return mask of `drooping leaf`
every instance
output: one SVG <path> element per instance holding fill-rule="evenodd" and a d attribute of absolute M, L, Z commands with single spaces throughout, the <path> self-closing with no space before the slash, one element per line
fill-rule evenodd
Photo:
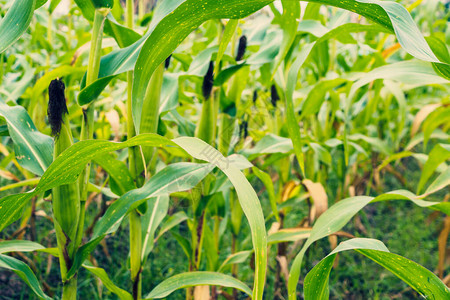
<path fill-rule="evenodd" d="M 254 190 L 246 178 L 241 171 L 232 165 L 232 163 L 217 150 L 203 141 L 195 138 L 183 137 L 172 140 L 196 159 L 208 161 L 223 171 L 235 188 L 239 199 L 239 202 L 250 226 L 254 252 L 255 250 L 255 271 L 253 292 L 252 295 L 253 299 L 262 299 L 265 281 L 267 260 L 267 238 L 263 213 L 259 200 Z"/>
<path fill-rule="evenodd" d="M 42 175 L 52 162 L 53 158 L 53 139 L 50 137 L 39 132 L 36 128 L 26 110 L 20 106 L 9 106 L 0 102 L 0 116 L 4 117 L 7 123 L 9 134 L 13 140 L 16 158 L 19 163 L 26 169 L 37 175 Z"/>
<path fill-rule="evenodd" d="M 245 284 L 233 277 L 224 274 L 212 272 L 189 272 L 176 275 L 165 280 L 154 288 L 145 298 L 158 299 L 166 297 L 176 290 L 189 287 L 203 285 L 214 285 L 234 288 L 246 293 L 246 294 L 251 295 L 251 291 Z"/>
<path fill-rule="evenodd" d="M 19 260 L 12 257 L 0 254 L 0 268 L 5 268 L 11 270 L 19 276 L 32 290 L 39 298 L 44 299 L 53 299 L 48 296 L 43 292 L 41 288 L 38 280 L 31 269 L 23 262 Z"/>
<path fill-rule="evenodd" d="M 328 299 L 329 295 L 328 279 L 337 253 L 344 251 L 353 250 L 362 254 L 373 260 L 391 272 L 409 285 L 421 295 L 425 298 L 430 298 L 437 297 L 440 299 L 447 299 L 450 295 L 450 291 L 440 279 L 433 273 L 418 264 L 398 255 L 391 253 L 381 241 L 363 238 L 356 238 L 343 242 L 337 247 L 326 257 L 319 262 L 308 274 L 305 279 L 304 286 L 305 300 L 316 300 Z"/>

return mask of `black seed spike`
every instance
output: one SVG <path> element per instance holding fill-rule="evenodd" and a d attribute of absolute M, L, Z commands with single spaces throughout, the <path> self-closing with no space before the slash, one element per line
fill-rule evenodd
<path fill-rule="evenodd" d="M 258 90 L 254 90 L 253 95 L 253 103 L 255 104 L 257 100 L 258 96 Z"/>
<path fill-rule="evenodd" d="M 244 138 L 245 139 L 248 135 L 248 122 L 246 121 L 242 121 L 242 123 L 240 125 L 240 136 Z"/>
<path fill-rule="evenodd" d="M 247 45 L 247 37 L 244 35 L 242 35 L 239 40 L 238 49 L 236 57 L 236 61 L 241 61 L 244 56 L 246 51 Z"/>
<path fill-rule="evenodd" d="M 68 113 L 64 91 L 65 90 L 65 86 L 62 80 L 58 79 L 54 79 L 56 80 L 52 80 L 49 86 L 49 100 L 47 114 L 48 112 L 48 118 L 51 128 L 53 136 L 57 137 L 60 133 L 63 120 L 63 115 Z"/>
<path fill-rule="evenodd" d="M 280 98 L 278 94 L 278 92 L 275 85 L 273 84 L 271 87 L 271 102 L 274 107 L 276 107 L 276 102 L 281 99 Z"/>
<path fill-rule="evenodd" d="M 204 78 L 202 88 L 203 95 L 205 100 L 210 98 L 214 82 L 214 65 L 213 61 L 210 61 L 209 67 L 207 72 Z"/>
<path fill-rule="evenodd" d="M 170 55 L 165 61 L 165 69 L 168 69 L 169 68 L 172 55 Z"/>

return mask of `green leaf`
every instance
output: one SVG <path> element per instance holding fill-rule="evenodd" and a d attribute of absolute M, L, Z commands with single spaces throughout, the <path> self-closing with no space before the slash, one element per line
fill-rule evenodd
<path fill-rule="evenodd" d="M 223 272 L 225 268 L 234 264 L 237 264 L 245 262 L 250 256 L 250 255 L 254 252 L 249 250 L 247 251 L 242 251 L 234 253 L 227 257 L 220 267 L 219 266 L 218 272 Z"/>
<path fill-rule="evenodd" d="M 278 68 L 286 57 L 289 51 L 295 40 L 297 34 L 298 20 L 300 17 L 300 5 L 299 1 L 282 0 L 283 13 L 280 17 L 280 25 L 282 29 L 283 33 L 283 38 L 282 42 L 280 46 L 280 50 L 275 60 L 275 66 L 272 77 L 274 76 Z"/>
<path fill-rule="evenodd" d="M 41 288 L 38 280 L 28 265 L 27 265 L 21 261 L 9 256 L 4 255 L 0 253 L 0 267 L 5 268 L 11 270 L 19 276 L 32 290 L 39 298 L 44 299 L 52 299 L 43 292 Z"/>
<path fill-rule="evenodd" d="M 363 248 L 368 249 L 375 249 L 381 251 L 389 252 L 385 245 L 380 241 L 372 239 L 360 238 L 355 238 L 341 243 L 326 257 L 319 262 L 307 275 L 304 282 L 304 290 L 305 300 L 315 299 L 316 300 L 322 300 L 329 299 L 329 285 L 328 287 L 329 276 L 337 253 L 348 250 Z"/>
<path fill-rule="evenodd" d="M 90 264 L 83 264 L 83 267 L 90 272 L 99 278 L 107 289 L 118 296 L 121 300 L 132 300 L 133 298 L 131 294 L 124 290 L 120 288 L 112 282 L 105 270 L 102 268 L 95 267 Z"/>
<path fill-rule="evenodd" d="M 159 226 L 168 213 L 169 203 L 169 196 L 163 195 L 148 201 L 148 208 L 146 212 L 142 217 L 142 230 L 143 234 L 142 253 L 142 261 L 145 261 L 147 257 L 152 250 L 154 245 L 155 234 L 156 230 Z"/>
<path fill-rule="evenodd" d="M 45 172 L 35 189 L 31 192 L 7 196 L 0 200 L 0 231 L 19 218 L 23 208 L 33 196 L 40 194 L 57 186 L 68 184 L 75 182 L 87 163 L 92 160 L 97 156 L 121 149 L 139 145 L 152 147 L 177 146 L 167 139 L 155 134 L 142 134 L 122 143 L 118 143 L 100 140 L 94 140 L 82 141 L 75 144 L 62 153 L 49 167 Z"/>
<path fill-rule="evenodd" d="M 155 242 L 165 233 L 176 226 L 188 219 L 188 217 L 184 211 L 180 211 L 169 217 L 161 226 L 157 236 L 155 239 Z"/>
<path fill-rule="evenodd" d="M 303 46 L 295 61 L 289 70 L 286 88 L 286 96 L 285 96 L 287 119 L 287 126 L 290 138 L 291 138 L 294 149 L 302 174 L 305 175 L 305 167 L 304 156 L 302 148 L 303 147 L 303 143 L 300 131 L 300 127 L 296 117 L 296 114 L 294 110 L 293 97 L 298 78 L 299 71 L 308 57 L 315 44 L 316 43 L 313 43 Z"/>
<path fill-rule="evenodd" d="M 219 73 L 220 65 L 220 63 L 227 48 L 235 32 L 238 25 L 238 20 L 236 19 L 232 19 L 227 22 L 227 23 L 220 41 L 219 47 L 216 58 L 214 70 L 214 75 L 215 73 L 216 78 Z"/>
<path fill-rule="evenodd" d="M 211 164 L 181 163 L 176 163 L 168 166 L 156 174 L 141 188 L 132 190 L 128 192 L 114 202 L 107 210 L 103 216 L 96 225 L 91 240 L 80 248 L 77 252 L 72 266 L 68 273 L 68 277 L 74 275 L 78 269 L 96 246 L 107 234 L 115 232 L 119 226 L 123 218 L 130 212 L 152 197 L 152 201 L 156 201 L 158 196 L 167 195 L 171 193 L 190 189 L 196 186 L 211 170 Z"/>
<path fill-rule="evenodd" d="M 146 93 L 149 80 L 154 71 L 178 46 L 189 34 L 207 20 L 216 18 L 237 19 L 245 17 L 272 2 L 272 0 L 247 1 L 245 2 L 237 0 L 219 0 L 206 2 L 197 0 L 186 0 L 181 3 L 173 12 L 162 19 L 151 33 L 144 43 L 140 52 L 134 68 L 133 95 L 133 117 L 135 128 L 140 128 L 140 124 L 143 101 Z M 183 26 L 178 26 L 178 24 L 183 24 Z"/>
<path fill-rule="evenodd" d="M 25 32 L 29 25 L 33 16 L 35 8 L 36 0 L 15 0 L 14 2 L 4 17 L 0 22 L 0 30 L 1 34 L 0 41 L 0 53 L 4 52 L 6 49 L 19 39 L 21 35 Z"/>
<path fill-rule="evenodd" d="M 226 287 L 230 287 L 241 291 L 251 296 L 251 291 L 245 284 L 231 276 L 219 273 L 211 272 L 189 272 L 176 275 L 165 280 L 154 288 L 145 298 L 149 298 L 158 299 L 166 297 L 176 290 L 189 287 L 203 285 L 213 285 Z"/>
<path fill-rule="evenodd" d="M 275 192 L 273 184 L 272 179 L 269 174 L 268 174 L 256 167 L 253 167 L 252 170 L 255 175 L 261 180 L 266 188 L 269 198 L 269 199 L 273 214 L 274 214 L 278 223 L 280 219 L 277 206 L 277 202 L 275 194 Z"/>
<path fill-rule="evenodd" d="M 53 158 L 53 139 L 50 137 L 39 132 L 33 123 L 26 110 L 20 106 L 9 106 L 0 102 L 0 115 L 4 117 L 7 123 L 9 134 L 13 140 L 16 158 L 21 166 L 35 174 L 42 175 L 52 162 Z"/>
<path fill-rule="evenodd" d="M 450 291 L 440 279 L 433 273 L 416 263 L 398 255 L 390 253 L 384 244 L 380 241 L 371 239 L 360 238 L 356 238 L 341 243 L 325 258 L 316 265 L 308 274 L 305 279 L 304 286 L 305 299 L 308 300 L 312 299 L 316 300 L 328 299 L 329 294 L 328 279 L 337 253 L 349 250 L 354 250 L 366 256 L 382 266 L 404 281 L 425 298 L 431 298 L 446 299 L 450 297 Z"/>
<path fill-rule="evenodd" d="M 428 195 L 440 190 L 449 185 L 450 185 L 450 167 L 447 167 L 445 171 L 438 176 L 428 187 L 424 194 L 424 195 Z"/>
<path fill-rule="evenodd" d="M 172 140 L 196 159 L 208 161 L 223 171 L 233 185 L 237 193 L 240 204 L 250 226 L 254 252 L 255 250 L 255 267 L 254 284 L 252 297 L 256 300 L 262 299 L 266 274 L 267 258 L 267 238 L 264 218 L 260 202 L 254 190 L 242 172 L 238 169 L 226 158 L 217 150 L 203 141 L 195 138 L 183 137 Z"/>
<path fill-rule="evenodd" d="M 417 189 L 417 193 L 420 193 L 423 188 L 427 182 L 433 174 L 438 166 L 442 163 L 449 159 L 450 159 L 450 145 L 442 144 L 437 144 L 431 151 L 428 156 L 428 159 L 425 164 L 422 171 L 421 176 Z"/>
<path fill-rule="evenodd" d="M 287 229 L 282 229 L 274 233 L 270 234 L 268 238 L 268 242 L 269 244 L 273 244 L 285 242 L 295 242 L 299 240 L 308 238 L 310 236 L 311 230 L 310 228 L 285 228 Z"/>
<path fill-rule="evenodd" d="M 100 155 L 93 160 L 99 165 L 110 175 L 111 187 L 112 191 L 116 194 L 120 196 L 131 190 L 136 188 L 134 181 L 125 163 L 122 162 L 116 159 L 110 154 Z"/>
<path fill-rule="evenodd" d="M 300 275 L 300 270 L 304 254 L 311 244 L 320 239 L 338 231 L 357 213 L 368 204 L 372 202 L 395 200 L 408 200 L 421 207 L 426 207 L 443 212 L 450 216 L 450 203 L 425 201 L 408 191 L 402 190 L 395 191 L 380 195 L 376 197 L 358 196 L 345 199 L 338 202 L 323 213 L 317 220 L 314 225 L 309 238 L 295 258 L 290 270 L 288 286 L 289 299 L 296 299 L 296 288 Z"/>

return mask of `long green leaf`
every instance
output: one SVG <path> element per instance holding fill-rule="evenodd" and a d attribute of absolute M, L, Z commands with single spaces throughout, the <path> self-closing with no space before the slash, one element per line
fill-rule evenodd
<path fill-rule="evenodd" d="M 245 294 L 251 295 L 251 291 L 245 284 L 233 277 L 224 274 L 212 272 L 190 272 L 176 275 L 165 280 L 153 289 L 145 298 L 154 299 L 158 299 L 166 297 L 176 290 L 189 287 L 203 285 L 214 285 L 234 288 L 241 291 L 247 293 Z"/>
<path fill-rule="evenodd" d="M 450 203 L 444 202 L 435 202 L 425 201 L 408 191 L 402 190 L 398 190 L 375 197 L 359 196 L 349 198 L 342 200 L 331 207 L 320 216 L 314 225 L 309 238 L 295 258 L 290 270 L 288 286 L 289 298 L 291 300 L 296 299 L 296 289 L 298 281 L 300 277 L 300 270 L 304 254 L 311 244 L 320 239 L 336 232 L 342 228 L 354 215 L 371 202 L 394 200 L 408 200 L 421 207 L 426 207 L 443 212 L 450 216 Z"/>
<path fill-rule="evenodd" d="M 89 264 L 84 264 L 83 267 L 90 272 L 99 278 L 102 282 L 105 287 L 113 293 L 117 295 L 121 300 L 133 300 L 133 298 L 131 294 L 124 290 L 120 288 L 112 282 L 105 270 L 101 268 L 95 267 Z"/>
<path fill-rule="evenodd" d="M 36 4 L 36 0 L 16 0 L 7 12 L 4 18 L 0 22 L 0 54 L 4 51 L 16 41 L 20 38 L 21 35 L 25 32 L 29 25 L 33 16 Z"/>
<path fill-rule="evenodd" d="M 175 146 L 177 145 L 167 139 L 155 134 L 142 134 L 122 143 L 98 140 L 81 141 L 72 146 L 62 153 L 50 166 L 45 172 L 35 189 L 31 192 L 7 196 L 0 200 L 0 231 L 19 218 L 23 208 L 32 197 L 60 185 L 69 184 L 75 182 L 83 169 L 87 162 L 92 160 L 97 156 L 121 149 L 139 145 L 152 147 Z"/>
<path fill-rule="evenodd" d="M 241 171 L 232 165 L 228 158 L 226 158 L 217 150 L 203 141 L 195 138 L 183 137 L 172 140 L 195 158 L 201 160 L 207 161 L 222 170 L 231 182 L 236 190 L 240 204 L 250 226 L 252 237 L 253 246 L 255 253 L 255 274 L 253 292 L 253 299 L 258 300 L 262 299 L 266 274 L 267 258 L 267 238 L 263 213 L 259 200 L 254 190 L 246 178 Z"/>
<path fill-rule="evenodd" d="M 38 280 L 30 268 L 23 262 L 12 257 L 0 254 L 0 267 L 5 268 L 11 270 L 19 276 L 32 290 L 39 298 L 43 299 L 47 299 L 51 300 L 51 298 L 44 293 L 41 288 Z"/>
<path fill-rule="evenodd" d="M 211 166 L 208 164 L 184 163 L 176 163 L 168 166 L 156 174 L 142 187 L 128 192 L 114 202 L 107 210 L 103 216 L 95 226 L 93 235 L 90 241 L 84 245 L 77 251 L 72 267 L 68 272 L 68 276 L 74 275 L 78 269 L 96 246 L 107 234 L 115 232 L 123 219 L 127 214 L 149 199 L 154 198 L 148 201 L 156 201 L 159 196 L 166 196 L 172 193 L 187 190 L 196 186 L 211 170 Z"/>
<path fill-rule="evenodd" d="M 53 142 L 52 138 L 39 132 L 36 128 L 26 110 L 20 106 L 9 106 L 0 102 L 0 116 L 4 117 L 8 126 L 9 134 L 13 140 L 16 158 L 19 163 L 26 169 L 38 175 L 42 175 L 52 162 L 53 158 Z"/>
<path fill-rule="evenodd" d="M 440 279 L 433 273 L 421 266 L 401 256 L 391 253 L 381 241 L 363 238 L 356 238 L 343 242 L 326 257 L 319 262 L 308 274 L 305 279 L 304 286 L 305 300 L 319 300 L 328 299 L 329 295 L 328 279 L 337 253 L 349 250 L 355 250 L 373 260 L 390 271 L 409 285 L 425 298 L 431 298 L 446 299 L 450 297 L 450 291 Z"/>

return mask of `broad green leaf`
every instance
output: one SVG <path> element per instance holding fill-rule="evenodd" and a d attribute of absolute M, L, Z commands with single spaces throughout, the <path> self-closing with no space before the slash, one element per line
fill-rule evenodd
<path fill-rule="evenodd" d="M 245 284 L 231 276 L 219 273 L 211 272 L 189 272 L 176 275 L 165 280 L 154 288 L 145 298 L 154 299 L 158 299 L 166 297 L 176 290 L 189 287 L 203 285 L 213 285 L 234 288 L 243 292 L 251 296 L 251 291 Z"/>
<path fill-rule="evenodd" d="M 305 279 L 304 290 L 306 300 L 313 299 L 315 300 L 328 299 L 329 295 L 328 279 L 337 253 L 349 250 L 354 250 L 366 256 L 390 271 L 410 286 L 425 298 L 431 298 L 446 299 L 450 297 L 450 291 L 440 279 L 433 273 L 416 263 L 398 255 L 390 253 L 384 244 L 380 241 L 371 239 L 360 238 L 356 238 L 343 242 L 309 272 Z"/>
<path fill-rule="evenodd" d="M 171 54 L 187 35 L 207 20 L 217 18 L 228 18 L 232 19 L 243 18 L 273 2 L 273 0 L 253 0 L 244 2 L 236 0 L 228 1 L 222 0 L 205 3 L 199 0 L 173 0 L 171 1 L 164 1 L 157 7 L 149 29 L 145 35 L 133 44 L 118 51 L 114 51 L 103 58 L 100 67 L 99 79 L 86 88 L 83 84 L 78 100 L 79 104 L 86 104 L 94 100 L 115 76 L 121 73 L 135 69 L 135 74 L 133 88 L 133 120 L 140 120 L 140 107 L 145 94 L 149 80 L 154 70 Z M 335 0 L 331 1 L 313 0 L 315 2 L 339 7 L 359 14 L 381 25 L 392 32 L 394 31 L 392 24 L 396 24 L 397 29 L 402 27 L 402 20 L 396 17 L 395 11 L 391 11 L 389 16 L 379 5 L 373 4 L 359 3 L 354 0 Z M 397 31 L 397 35 L 401 35 L 401 41 L 411 37 L 407 36 L 411 32 Z M 183 28 L 174 25 L 178 23 L 184 23 Z M 422 35 L 412 38 L 418 40 L 423 39 Z M 220 9 L 226 4 L 227 10 Z M 140 51 L 145 41 L 145 48 Z M 411 47 L 408 43 L 403 47 Z M 139 127 L 139 121 L 134 123 Z M 139 61 L 136 63 L 139 54 Z"/>
<path fill-rule="evenodd" d="M 167 139 L 155 134 L 142 134 L 122 143 L 99 140 L 94 140 L 82 141 L 75 144 L 62 153 L 49 167 L 45 172 L 35 189 L 27 193 L 6 196 L 0 200 L 0 231 L 19 218 L 23 208 L 33 196 L 40 194 L 57 186 L 68 184 L 75 182 L 87 163 L 92 160 L 97 156 L 121 149 L 139 145 L 152 147 L 177 146 Z"/>
<path fill-rule="evenodd" d="M 289 299 L 296 299 L 296 288 L 300 275 L 300 270 L 304 254 L 311 244 L 320 239 L 336 232 L 346 225 L 351 218 L 363 208 L 371 202 L 375 202 L 393 200 L 408 200 L 421 207 L 426 207 L 446 213 L 448 216 L 450 213 L 450 203 L 444 202 L 438 202 L 424 201 L 409 191 L 399 190 L 376 196 L 378 197 L 359 196 L 348 198 L 340 201 L 333 205 L 320 216 L 315 223 L 311 232 L 310 236 L 300 251 L 295 258 L 290 270 L 288 286 Z"/>
<path fill-rule="evenodd" d="M 15 42 L 19 39 L 21 35 L 25 32 L 29 25 L 32 19 L 34 12 L 36 4 L 36 0 L 15 0 L 11 7 L 9 9 L 4 17 L 0 22 L 0 54 L 4 51 Z"/>
<path fill-rule="evenodd" d="M 133 300 L 133 298 L 131 294 L 124 290 L 120 288 L 112 282 L 105 270 L 102 268 L 95 267 L 90 264 L 84 264 L 83 267 L 90 272 L 100 279 L 105 287 L 110 291 L 115 294 L 122 300 Z"/>
<path fill-rule="evenodd" d="M 255 250 L 255 269 L 253 293 L 253 299 L 257 300 L 262 299 L 266 274 L 267 258 L 267 238 L 263 213 L 259 200 L 254 190 L 242 172 L 232 165 L 228 159 L 226 158 L 217 150 L 203 141 L 195 138 L 183 137 L 172 140 L 196 159 L 207 161 L 214 165 L 223 171 L 233 185 L 237 193 L 240 204 L 250 226 L 254 252 Z"/>
<path fill-rule="evenodd" d="M 0 242 L 0 254 L 11 252 L 29 252 L 33 251 L 44 252 L 48 253 L 54 256 L 57 256 L 58 254 L 57 250 L 52 248 L 46 248 L 40 244 L 39 244 L 35 242 L 23 240 L 6 240 L 8 241 L 4 241 Z"/>
<path fill-rule="evenodd" d="M 328 283 L 331 270 L 336 257 L 336 254 L 343 251 L 359 249 L 361 248 L 389 252 L 385 245 L 380 241 L 372 239 L 360 238 L 354 238 L 340 243 L 328 256 L 323 259 L 311 270 L 309 272 L 305 278 L 304 285 L 305 300 L 315 299 L 316 300 L 324 300 L 329 299 L 329 288 Z"/>
<path fill-rule="evenodd" d="M 19 163 L 26 169 L 37 175 L 42 175 L 52 162 L 53 158 L 53 142 L 52 138 L 39 132 L 33 123 L 26 110 L 20 106 L 9 106 L 0 102 L 0 116 L 3 116 L 7 122 L 9 134 L 13 140 L 16 158 Z"/>
<path fill-rule="evenodd" d="M 0 254 L 0 268 L 5 268 L 11 270 L 19 276 L 32 290 L 39 298 L 44 299 L 52 299 L 43 292 L 41 288 L 38 280 L 31 269 L 23 262 L 19 260 L 12 257 Z"/>
<path fill-rule="evenodd" d="M 428 159 L 425 164 L 422 171 L 421 176 L 417 189 L 417 193 L 420 193 L 423 188 L 435 171 L 438 166 L 442 163 L 450 159 L 450 145 L 442 144 L 437 144 L 431 151 L 428 156 Z"/>
<path fill-rule="evenodd" d="M 89 242 L 84 245 L 77 251 L 72 267 L 68 272 L 68 276 L 74 275 L 78 269 L 96 246 L 107 234 L 115 232 L 119 226 L 123 218 L 130 212 L 149 199 L 154 198 L 148 201 L 156 201 L 159 196 L 165 196 L 171 193 L 190 189 L 196 186 L 212 169 L 210 164 L 182 163 L 176 163 L 168 166 L 156 174 L 141 188 L 132 190 L 128 192 L 118 199 L 110 206 L 94 228 L 93 236 Z"/>

